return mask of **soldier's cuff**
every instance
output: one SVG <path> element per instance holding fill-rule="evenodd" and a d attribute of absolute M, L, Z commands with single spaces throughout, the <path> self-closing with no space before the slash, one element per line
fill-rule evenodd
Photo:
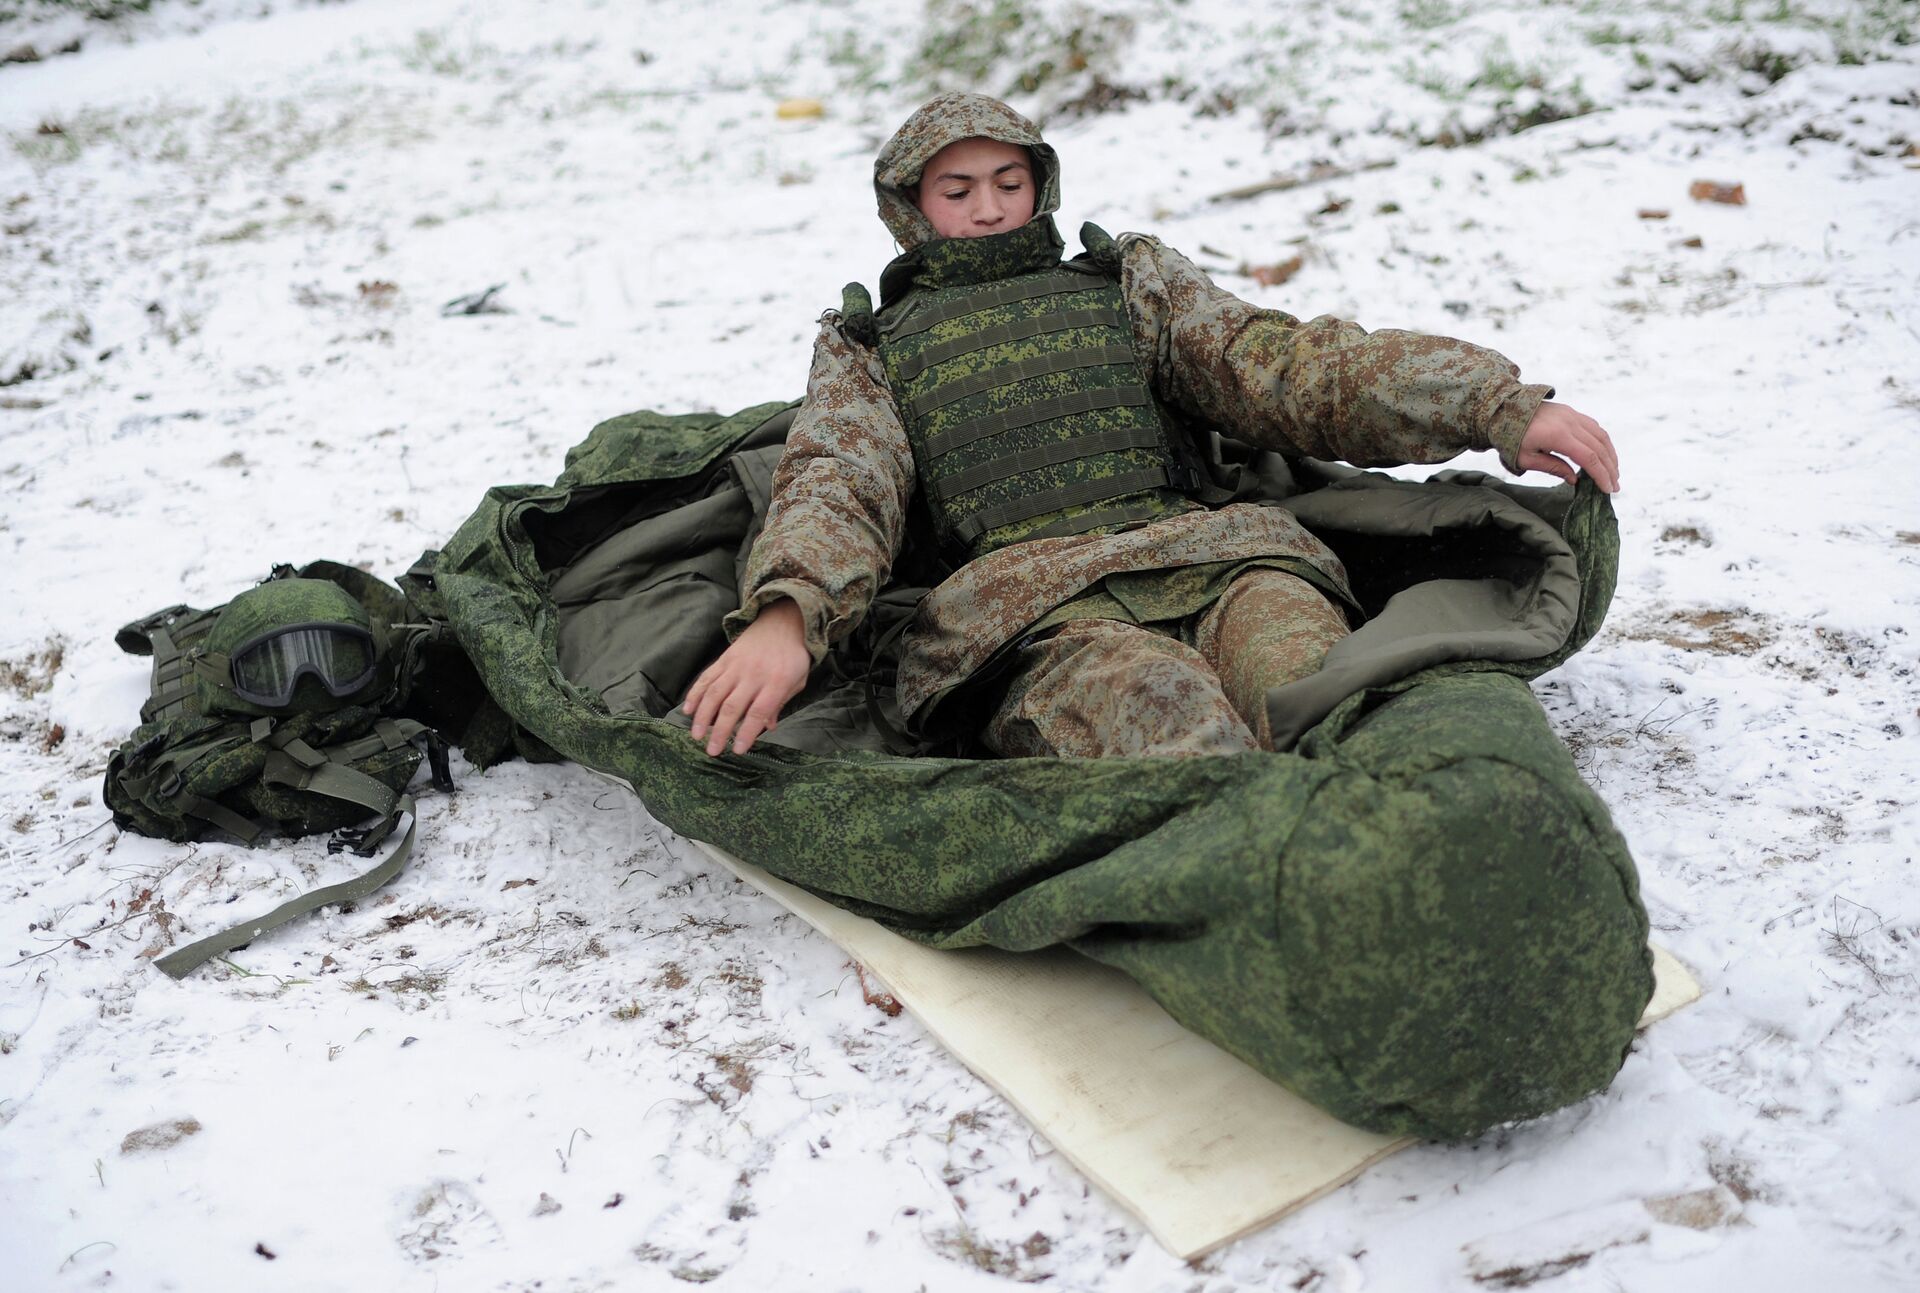
<path fill-rule="evenodd" d="M 1488 446 L 1498 452 L 1503 469 L 1514 475 L 1524 474 L 1519 462 L 1522 441 L 1541 404 L 1554 396 L 1554 388 L 1544 385 L 1515 383 L 1509 390 L 1499 397 L 1488 414 L 1484 430 Z"/>
<path fill-rule="evenodd" d="M 818 589 L 801 581 L 789 579 L 775 579 L 759 586 L 747 596 L 740 608 L 723 617 L 722 627 L 730 644 L 754 620 L 765 607 L 783 598 L 790 599 L 800 608 L 803 618 L 804 640 L 812 662 L 816 667 L 828 652 L 827 628 L 830 612 L 826 599 Z"/>

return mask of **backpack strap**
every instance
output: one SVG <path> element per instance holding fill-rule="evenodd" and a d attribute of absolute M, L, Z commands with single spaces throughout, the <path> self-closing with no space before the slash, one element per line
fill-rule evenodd
<path fill-rule="evenodd" d="M 397 846 L 380 864 L 356 877 L 300 895 L 256 919 L 236 925 L 154 960 L 155 967 L 178 980 L 208 961 L 249 943 L 265 932 L 328 904 L 361 900 L 389 882 L 403 870 L 414 845 L 417 816 L 412 795 L 398 795 L 381 837 L 388 833 L 401 813 L 409 817 L 408 828 Z"/>
<path fill-rule="evenodd" d="M 343 762 L 336 762 L 296 737 L 277 745 L 268 755 L 261 772 L 261 781 L 358 805 L 371 815 L 387 818 L 395 812 L 399 793 Z M 385 748 L 377 743 L 373 750 Z"/>
<path fill-rule="evenodd" d="M 161 751 L 138 772 L 126 772 L 121 779 L 125 793 L 140 801 L 155 796 L 176 805 L 183 814 L 211 824 L 250 845 L 262 834 L 262 826 L 213 800 L 184 789 L 188 777 L 200 762 L 246 741 L 247 737 L 228 734 L 207 739 L 191 740 L 175 748 Z M 149 750 L 165 742 L 164 731 L 129 756 L 128 765 L 137 764 Z"/>
<path fill-rule="evenodd" d="M 142 723 L 198 714 L 199 708 L 195 689 L 192 652 L 218 617 L 219 609 L 198 610 L 181 604 L 164 608 L 119 629 L 115 642 L 127 653 L 153 657 L 149 696 L 139 709 Z"/>
<path fill-rule="evenodd" d="M 368 857 L 389 837 L 403 814 L 409 818 L 404 836 L 384 861 L 359 876 L 300 895 L 258 918 L 235 925 L 155 960 L 154 965 L 172 978 L 181 978 L 211 959 L 253 941 L 259 935 L 328 904 L 361 900 L 399 875 L 410 857 L 418 824 L 412 795 L 395 791 L 350 765 L 382 750 L 394 750 L 424 739 L 435 788 L 452 791 L 445 743 L 427 726 L 410 719 L 379 719 L 368 736 L 317 749 L 288 730 L 275 731 L 271 719 L 262 718 L 252 724 L 250 739 L 271 747 L 261 774 L 261 780 L 357 805 L 377 819 L 367 827 L 337 831 L 329 841 L 329 853 L 347 849 Z M 257 836 L 259 828 L 214 803 L 211 808 L 230 817 Z"/>

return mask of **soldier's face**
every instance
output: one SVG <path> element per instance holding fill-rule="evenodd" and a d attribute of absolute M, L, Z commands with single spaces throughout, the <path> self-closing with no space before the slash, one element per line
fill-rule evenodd
<path fill-rule="evenodd" d="M 915 194 L 916 204 L 942 238 L 966 238 L 1006 232 L 1021 227 L 1034 216 L 1035 184 L 1029 155 L 1024 147 L 975 136 L 952 144 L 939 151 L 925 166 Z"/>

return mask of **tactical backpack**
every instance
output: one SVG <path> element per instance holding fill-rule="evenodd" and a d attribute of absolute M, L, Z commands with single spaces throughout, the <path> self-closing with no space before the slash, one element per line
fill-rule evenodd
<path fill-rule="evenodd" d="M 153 657 L 150 694 L 140 711 L 141 725 L 108 761 L 103 796 L 120 828 L 175 841 L 198 840 L 218 831 L 252 845 L 274 829 L 288 837 L 333 831 L 328 850 L 371 856 L 407 816 L 407 829 L 384 861 L 358 877 L 306 893 L 258 917 L 157 958 L 157 968 L 175 978 L 285 922 L 327 904 L 360 899 L 400 874 L 414 842 L 414 800 L 406 791 L 424 756 L 437 789 L 452 791 L 445 744 L 430 726 L 404 714 L 420 664 L 438 633 L 433 625 L 403 622 L 405 603 L 398 592 L 356 568 L 318 561 L 300 569 L 280 565 L 264 583 L 215 609 L 170 606 L 123 627 L 115 638 L 124 651 Z"/>

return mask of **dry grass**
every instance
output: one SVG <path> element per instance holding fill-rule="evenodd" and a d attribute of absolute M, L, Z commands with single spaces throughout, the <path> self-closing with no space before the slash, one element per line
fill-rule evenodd
<path fill-rule="evenodd" d="M 64 664 L 65 641 L 57 637 L 50 640 L 42 647 L 19 660 L 0 660 L 0 686 L 12 691 L 25 699 L 37 696 L 50 688 L 55 677 Z"/>

